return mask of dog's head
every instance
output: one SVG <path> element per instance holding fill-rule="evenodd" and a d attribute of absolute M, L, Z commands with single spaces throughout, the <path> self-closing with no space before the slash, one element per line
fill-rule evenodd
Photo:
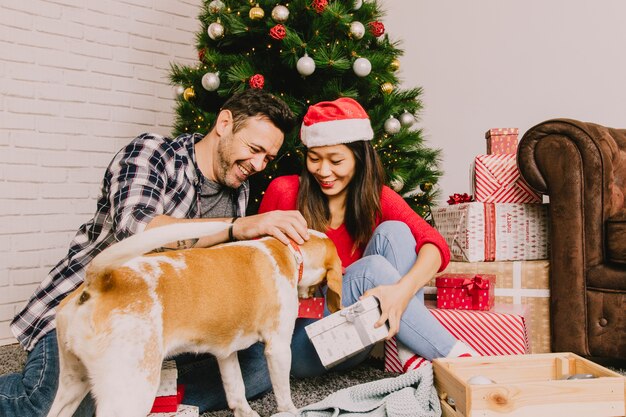
<path fill-rule="evenodd" d="M 342 265 L 335 246 L 333 242 L 324 234 L 313 230 L 309 230 L 310 239 L 298 247 L 302 258 L 302 276 L 298 284 L 298 291 L 299 295 L 305 297 L 311 295 L 311 290 L 326 281 L 328 288 L 326 299 L 330 312 L 338 311 L 341 307 L 342 273 Z"/>

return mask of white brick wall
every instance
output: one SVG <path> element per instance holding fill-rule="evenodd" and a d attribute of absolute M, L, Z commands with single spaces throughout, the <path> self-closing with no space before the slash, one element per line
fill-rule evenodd
<path fill-rule="evenodd" d="M 113 154 L 125 143 L 143 131 L 170 134 L 174 103 L 172 89 L 167 82 L 170 61 L 191 65 L 196 62 L 195 33 L 199 28 L 198 16 L 201 0 L 0 0 L 0 151 L 0 345 L 16 342 L 7 325 L 51 268 L 64 254 L 77 228 L 93 213 L 103 171 Z"/>

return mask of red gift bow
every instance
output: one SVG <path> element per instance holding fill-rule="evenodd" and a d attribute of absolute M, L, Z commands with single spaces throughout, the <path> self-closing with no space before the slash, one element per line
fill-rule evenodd
<path fill-rule="evenodd" d="M 452 205 L 470 202 L 474 201 L 473 196 L 469 195 L 466 193 L 461 194 L 457 193 L 451 195 L 447 201 L 448 205 Z"/>
<path fill-rule="evenodd" d="M 471 279 L 464 279 L 462 286 L 466 288 L 468 295 L 472 295 L 475 290 L 483 289 L 487 289 L 489 285 L 489 280 L 483 279 L 480 275 L 476 275 Z"/>

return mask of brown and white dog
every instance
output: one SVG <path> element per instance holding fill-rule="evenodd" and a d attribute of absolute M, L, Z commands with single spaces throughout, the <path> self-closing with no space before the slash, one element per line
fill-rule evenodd
<path fill-rule="evenodd" d="M 60 362 L 59 388 L 48 416 L 71 416 L 89 390 L 96 400 L 98 417 L 145 417 L 150 411 L 159 383 L 161 365 L 164 358 L 183 352 L 209 352 L 217 358 L 229 406 L 236 416 L 258 416 L 247 403 L 237 352 L 259 341 L 265 341 L 265 354 L 279 411 L 296 411 L 290 394 L 289 377 L 291 359 L 290 344 L 298 309 L 298 296 L 307 297 L 311 287 L 327 280 L 329 288 L 327 298 L 331 312 L 339 309 L 341 289 L 341 263 L 333 243 L 322 233 L 310 231 L 310 239 L 296 251 L 273 238 L 236 242 L 205 248 L 181 250 L 141 255 L 173 241 L 223 233 L 229 224 L 214 222 L 203 222 L 159 227 L 130 237 L 110 247 L 94 258 L 87 270 L 85 281 L 59 305 L 56 315 Z"/>

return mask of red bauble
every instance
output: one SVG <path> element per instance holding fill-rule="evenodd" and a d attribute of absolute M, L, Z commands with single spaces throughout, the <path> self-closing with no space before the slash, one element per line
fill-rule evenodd
<path fill-rule="evenodd" d="M 375 37 L 379 37 L 385 33 L 385 28 L 383 23 L 378 21 L 374 21 L 369 23 L 370 31 Z"/>
<path fill-rule="evenodd" d="M 206 48 L 203 48 L 198 51 L 198 55 L 199 61 L 203 62 L 206 51 Z"/>
<path fill-rule="evenodd" d="M 284 26 L 282 24 L 278 24 L 271 28 L 269 33 L 271 37 L 277 40 L 281 40 L 285 38 L 286 34 L 286 30 Z"/>
<path fill-rule="evenodd" d="M 313 0 L 312 6 L 317 13 L 320 14 L 323 12 L 328 5 L 328 0 Z"/>
<path fill-rule="evenodd" d="M 259 74 L 254 74 L 249 80 L 249 84 L 251 88 L 258 89 L 263 89 L 264 85 L 264 79 L 263 75 Z"/>

